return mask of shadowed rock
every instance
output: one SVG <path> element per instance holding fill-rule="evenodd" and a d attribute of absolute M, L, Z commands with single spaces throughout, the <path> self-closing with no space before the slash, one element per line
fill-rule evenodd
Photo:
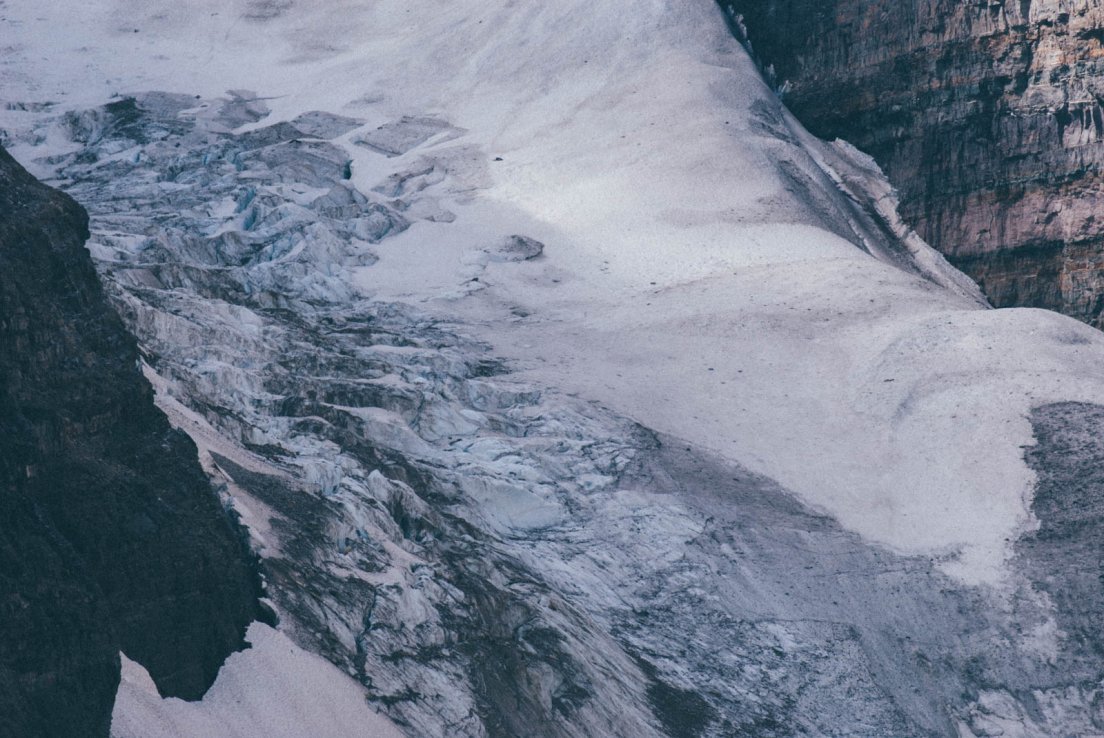
<path fill-rule="evenodd" d="M 198 464 L 195 446 L 154 407 L 152 390 L 140 372 L 138 348 L 106 301 L 86 249 L 87 215 L 73 200 L 36 182 L 6 152 L 0 151 L 0 736 L 106 736 L 119 675 L 119 650 L 146 666 L 162 693 L 193 700 L 206 692 L 226 655 L 242 646 L 245 628 L 258 612 L 259 583 L 243 543 Z"/>

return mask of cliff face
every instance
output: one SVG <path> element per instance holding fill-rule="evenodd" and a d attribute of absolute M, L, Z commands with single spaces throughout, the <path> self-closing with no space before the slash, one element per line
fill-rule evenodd
<path fill-rule="evenodd" d="M 1104 308 L 1104 221 L 1096 215 L 1103 200 L 1101 166 L 1104 159 L 1104 4 L 1097 0 L 1031 0 L 964 3 L 950 0 L 724 0 L 723 4 L 797 117 L 818 136 L 846 139 L 878 160 L 900 192 L 902 215 L 926 240 L 977 281 L 995 306 L 1032 306 L 1054 309 L 1101 327 Z"/>
<path fill-rule="evenodd" d="M 194 445 L 154 407 L 152 391 L 139 369 L 137 346 L 106 302 L 86 249 L 87 215 L 71 198 L 42 186 L 0 149 L 0 736 L 106 736 L 118 678 L 120 649 L 147 667 L 163 694 L 196 699 L 208 688 L 225 656 L 242 645 L 244 630 L 257 611 L 258 583 L 240 539 L 199 466 Z"/>

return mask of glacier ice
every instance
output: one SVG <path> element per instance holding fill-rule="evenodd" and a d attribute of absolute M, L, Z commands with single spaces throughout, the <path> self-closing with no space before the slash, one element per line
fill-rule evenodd
<path fill-rule="evenodd" d="M 708 3 L 567 2 L 528 7 L 463 0 L 430 10 L 405 2 L 351 3 L 336 15 L 320 4 L 199 3 L 200 10 L 102 1 L 64 11 L 9 1 L 7 25 L 23 23 L 17 61 L 41 76 L 32 86 L 8 74 L 16 104 L 0 116 L 13 150 L 92 211 L 92 251 L 111 294 L 141 343 L 163 407 L 197 440 L 205 463 L 251 526 L 285 633 L 354 677 L 378 709 L 411 734 L 518 735 L 969 735 L 1040 721 L 1080 730 L 1100 693 L 1100 669 L 1071 652 L 1057 607 L 1019 543 L 1042 525 L 1032 506 L 1037 472 L 1023 458 L 1033 438 L 1032 408 L 1062 400 L 1102 403 L 1101 338 L 1089 329 L 1039 311 L 986 311 L 972 288 L 893 218 L 893 192 L 856 151 L 810 139 L 782 110 Z M 155 53 L 132 65 L 135 50 L 111 26 L 130 14 Z M 31 59 L 47 44 L 59 54 L 48 70 Z"/>

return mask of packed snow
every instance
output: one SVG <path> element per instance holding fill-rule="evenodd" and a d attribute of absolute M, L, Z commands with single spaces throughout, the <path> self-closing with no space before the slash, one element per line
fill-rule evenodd
<path fill-rule="evenodd" d="M 305 652 L 278 631 L 256 622 L 246 635 L 251 647 L 228 658 L 216 681 L 200 703 L 191 703 L 173 698 L 161 699 L 150 676 L 140 665 L 123 657 L 122 680 L 113 714 L 112 738 L 250 738 L 257 735 L 272 738 L 351 738 L 402 738 L 403 733 L 368 705 L 360 688 L 338 669 L 316 655 Z"/>

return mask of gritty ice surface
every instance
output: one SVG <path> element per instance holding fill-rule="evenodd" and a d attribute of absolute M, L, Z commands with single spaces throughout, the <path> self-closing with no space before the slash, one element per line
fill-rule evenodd
<path fill-rule="evenodd" d="M 319 110 L 364 122 L 345 134 L 353 183 L 365 191 L 403 170 L 437 193 L 417 224 L 377 249 L 379 261 L 348 275 L 350 283 L 372 297 L 417 302 L 492 344 L 500 355 L 518 360 L 526 379 L 567 390 L 771 476 L 854 531 L 903 552 L 941 557 L 947 570 L 970 582 L 1000 582 L 1010 540 L 1032 525 L 1027 507 L 1033 480 L 1021 456 L 1032 435 L 1025 414 L 1034 405 L 1061 400 L 1104 401 L 1104 337 L 1070 320 L 1033 310 L 984 311 L 969 297 L 877 260 L 840 235 L 816 191 L 831 179 L 797 142 L 796 129 L 730 37 L 712 1 L 567 0 L 540 4 L 459 0 L 445 4 L 404 0 L 280 3 L 99 0 L 75 5 L 9 0 L 0 12 L 5 97 L 27 104 L 3 112 L 0 127 L 19 131 L 49 103 L 62 110 L 103 102 L 118 93 L 157 89 L 207 96 L 252 89 L 277 121 Z M 45 156 L 71 145 L 53 132 L 14 141 L 11 150 L 39 174 L 50 174 Z M 519 263 L 490 260 L 485 255 L 513 233 L 543 243 L 543 258 Z"/>
<path fill-rule="evenodd" d="M 162 699 L 146 670 L 124 656 L 122 678 L 112 718 L 112 738 L 199 738 L 203 736 L 226 738 L 251 738 L 256 735 L 271 738 L 350 738 L 401 738 L 403 733 L 368 706 L 362 690 L 349 678 L 320 657 L 301 650 L 283 634 L 256 622 L 247 633 L 252 647 L 231 656 L 219 674 L 217 681 L 201 702 L 191 703 L 174 698 Z"/>

